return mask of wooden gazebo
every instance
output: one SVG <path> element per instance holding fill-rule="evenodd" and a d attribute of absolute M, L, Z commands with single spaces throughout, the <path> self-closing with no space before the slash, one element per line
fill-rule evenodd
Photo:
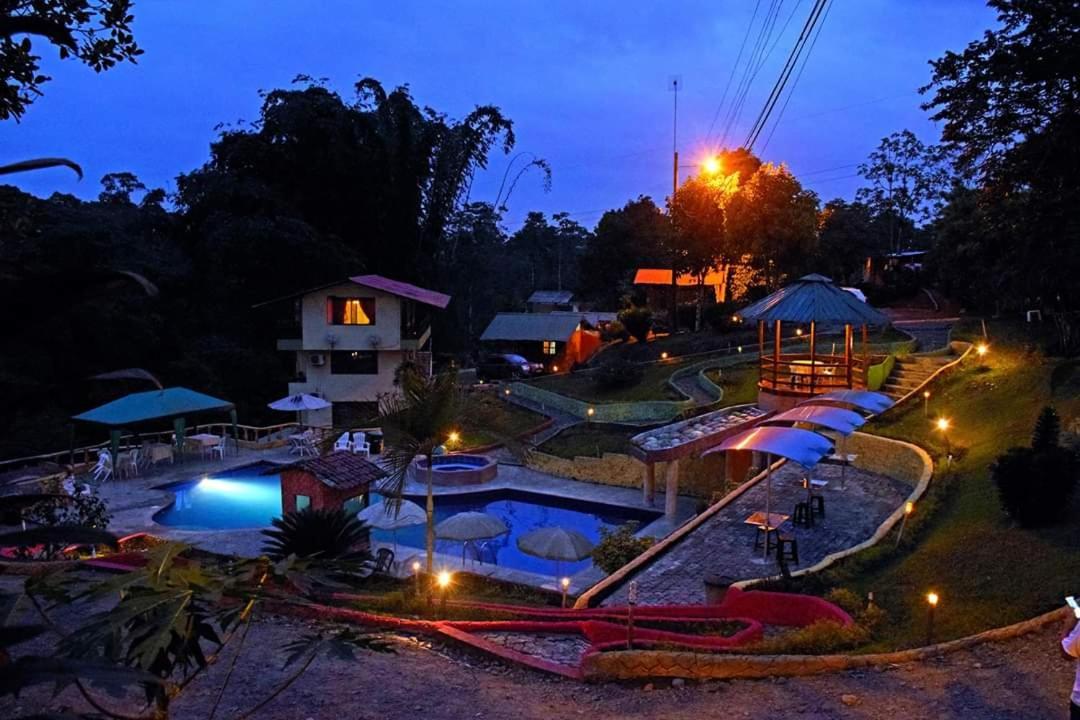
<path fill-rule="evenodd" d="M 830 279 L 818 274 L 810 274 L 742 310 L 737 315 L 743 322 L 758 322 L 760 358 L 759 406 L 767 410 L 785 410 L 810 397 L 841 389 L 865 388 L 869 362 L 868 327 L 888 325 L 888 318 L 850 292 L 835 285 Z M 785 352 L 783 346 L 783 323 L 792 323 L 809 330 L 805 351 L 800 338 L 798 347 Z M 819 335 L 823 327 L 829 330 L 843 328 L 842 352 L 821 352 Z M 861 328 L 862 351 L 857 357 L 854 346 L 854 330 Z M 766 338 L 771 329 L 772 337 Z"/>

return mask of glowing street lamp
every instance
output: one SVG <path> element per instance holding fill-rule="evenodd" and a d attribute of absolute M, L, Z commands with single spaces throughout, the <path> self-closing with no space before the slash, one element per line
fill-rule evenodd
<path fill-rule="evenodd" d="M 722 162 L 716 155 L 710 155 L 703 160 L 701 164 L 701 168 L 704 173 L 708 175 L 718 175 L 722 169 Z"/>
<path fill-rule="evenodd" d="M 417 596 L 421 595 L 420 576 L 421 564 L 418 560 L 414 560 L 411 566 L 415 579 Z"/>
<path fill-rule="evenodd" d="M 564 577 L 560 579 L 560 584 L 562 592 L 562 608 L 566 608 L 567 604 L 567 595 L 570 584 L 570 578 Z"/>

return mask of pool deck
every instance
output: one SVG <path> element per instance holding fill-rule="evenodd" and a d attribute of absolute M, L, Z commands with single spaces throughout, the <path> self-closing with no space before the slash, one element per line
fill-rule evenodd
<path fill-rule="evenodd" d="M 133 478 L 108 481 L 99 490 L 113 515 L 110 530 L 122 534 L 145 532 L 167 539 L 185 542 L 212 552 L 250 557 L 259 555 L 264 540 L 260 529 L 186 530 L 160 525 L 153 520 L 153 515 L 173 501 L 173 492 L 160 487 L 238 468 L 258 462 L 287 463 L 296 459 L 283 449 L 260 451 L 241 449 L 238 454 L 227 456 L 224 461 L 190 458 L 181 463 L 160 466 L 152 471 Z M 653 507 L 644 505 L 640 489 L 600 485 L 556 477 L 514 464 L 500 464 L 497 476 L 491 482 L 470 486 L 434 486 L 434 495 L 439 496 L 505 489 L 513 489 L 595 503 L 661 511 L 665 504 L 660 496 Z M 434 560 L 437 569 L 460 570 L 534 586 L 556 588 L 557 577 L 468 561 L 463 568 L 461 557 L 437 553 Z M 694 497 L 679 497 L 676 515 L 673 519 L 662 516 L 640 529 L 638 534 L 662 538 L 693 516 L 697 502 Z M 397 574 L 407 576 L 414 556 L 423 562 L 424 550 L 398 544 L 396 556 Z M 593 567 L 571 576 L 571 593 L 581 592 L 601 579 L 603 574 Z M 427 489 L 423 483 L 408 481 L 404 494 L 423 495 Z M 375 547 L 393 547 L 390 543 L 374 542 Z"/>

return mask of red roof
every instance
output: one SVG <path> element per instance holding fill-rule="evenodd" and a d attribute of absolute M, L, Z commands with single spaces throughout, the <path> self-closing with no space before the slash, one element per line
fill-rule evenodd
<path fill-rule="evenodd" d="M 401 281 L 393 280 L 376 274 L 367 274 L 348 278 L 356 284 L 382 291 L 442 309 L 446 308 L 452 297 L 448 295 L 422 288 Z"/>
<path fill-rule="evenodd" d="M 636 272 L 633 284 L 660 285 L 671 285 L 672 272 L 670 269 L 650 268 L 640 268 Z M 719 271 L 714 269 L 705 274 L 704 285 L 709 286 L 715 286 L 724 284 L 724 275 Z M 677 277 L 677 286 L 695 286 L 699 285 L 697 276 L 683 273 Z"/>
<path fill-rule="evenodd" d="M 274 467 L 272 472 L 293 469 L 309 472 L 327 486 L 337 489 L 347 489 L 366 488 L 378 480 L 386 476 L 386 472 L 379 466 L 351 452 L 336 451 L 329 454 L 300 460 L 287 465 Z"/>

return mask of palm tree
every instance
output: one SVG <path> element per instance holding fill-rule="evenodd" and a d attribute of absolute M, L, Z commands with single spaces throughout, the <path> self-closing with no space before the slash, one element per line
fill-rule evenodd
<path fill-rule="evenodd" d="M 382 487 L 389 502 L 399 501 L 404 491 L 408 470 L 417 456 L 423 456 L 427 459 L 426 498 L 426 570 L 428 577 L 432 577 L 435 533 L 432 466 L 436 448 L 444 443 L 454 428 L 458 398 L 456 375 L 452 372 L 428 377 L 411 367 L 402 371 L 398 392 L 381 397 L 379 405 L 380 420 L 384 436 L 383 457 L 389 468 L 389 478 Z"/>

